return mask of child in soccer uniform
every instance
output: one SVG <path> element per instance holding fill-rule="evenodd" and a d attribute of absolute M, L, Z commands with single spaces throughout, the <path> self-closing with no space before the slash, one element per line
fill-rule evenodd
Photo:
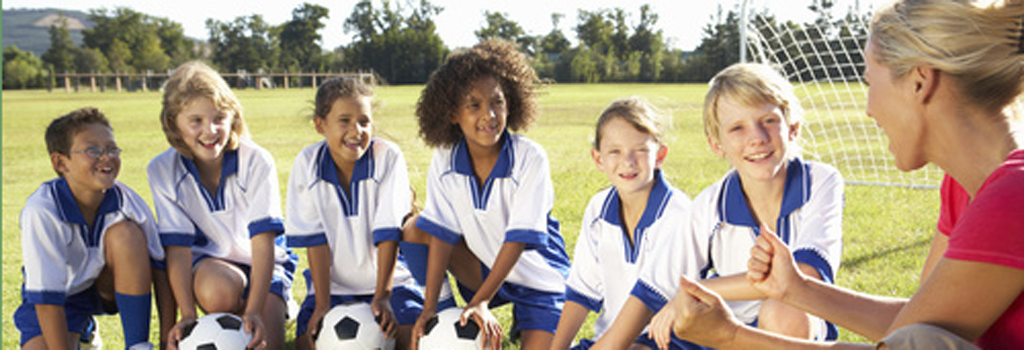
<path fill-rule="evenodd" d="M 306 148 L 296 157 L 288 186 L 286 229 L 290 246 L 306 247 L 310 269 L 306 271 L 308 293 L 299 313 L 296 335 L 299 349 L 309 349 L 313 340 L 308 335 L 331 307 L 342 303 L 363 302 L 370 303 L 384 333 L 397 337 L 396 348 L 408 349 L 410 331 L 422 308 L 423 295 L 398 252 L 403 221 L 410 212 L 412 202 L 406 163 L 401 150 L 393 143 L 373 136 L 373 105 L 374 93 L 371 87 L 351 78 L 336 78 L 324 82 L 319 88 L 316 96 L 313 119 L 317 132 L 324 136 L 324 140 Z M 446 305 L 455 305 L 449 291 L 445 295 Z"/>
<path fill-rule="evenodd" d="M 683 192 L 673 187 L 660 172 L 668 150 L 664 143 L 657 112 L 644 101 L 635 97 L 615 101 L 602 113 L 597 122 L 592 157 L 598 169 L 604 172 L 612 186 L 599 192 L 592 197 L 585 211 L 575 249 L 571 273 L 567 283 L 566 302 L 551 349 L 567 349 L 590 311 L 601 312 L 594 324 L 595 339 L 599 339 L 612 323 L 629 296 L 637 277 L 639 268 L 653 250 L 658 236 L 681 234 L 691 199 Z M 591 339 L 584 339 L 572 349 L 586 349 L 594 343 Z M 641 336 L 636 342 L 653 348 L 654 344 L 647 336 Z"/>
<path fill-rule="evenodd" d="M 547 156 L 541 146 L 525 137 L 507 132 L 525 129 L 537 115 L 533 91 L 537 78 L 525 57 L 509 42 L 490 40 L 479 43 L 471 49 L 453 54 L 432 76 L 422 94 L 417 107 L 421 135 L 428 146 L 437 147 L 428 172 L 426 205 L 415 226 L 429 234 L 429 259 L 422 244 L 407 244 L 416 253 L 405 255 L 412 265 L 426 265 L 426 302 L 413 331 L 414 338 L 423 335 L 427 323 L 436 314 L 439 292 L 448 267 L 464 289 L 463 296 L 468 302 L 461 318 L 476 320 L 492 349 L 500 346 L 503 330 L 488 308 L 510 302 L 514 304 L 513 338 L 520 333 L 524 349 L 548 349 L 564 302 L 565 281 L 569 270 L 569 262 L 557 221 L 550 216 L 554 195 Z M 406 232 L 405 242 L 424 242 L 410 233 Z"/>
<path fill-rule="evenodd" d="M 769 66 L 755 64 L 738 64 L 725 69 L 712 79 L 704 108 L 705 133 L 712 149 L 717 155 L 727 158 L 734 168 L 722 179 L 701 192 L 694 201 L 687 229 L 701 245 L 698 252 L 681 252 L 678 244 L 660 244 L 654 260 L 668 259 L 646 265 L 632 294 L 656 315 L 650 323 L 650 332 L 660 347 L 669 342 L 676 305 L 665 305 L 678 290 L 681 266 L 670 261 L 681 254 L 699 254 L 706 257 L 703 285 L 722 294 L 737 319 L 746 324 L 778 333 L 820 340 L 835 340 L 838 335 L 835 326 L 774 300 L 767 300 L 746 279 L 747 263 L 756 239 L 766 229 L 777 233 L 794 251 L 794 258 L 808 275 L 832 283 L 840 262 L 842 236 L 843 180 L 838 171 L 829 165 L 800 159 L 796 145 L 802 111 L 789 83 Z M 686 302 L 677 298 L 674 302 Z"/>
<path fill-rule="evenodd" d="M 172 344 L 180 340 L 182 328 L 196 321 L 196 304 L 207 313 L 224 312 L 240 314 L 245 322 L 245 330 L 253 335 L 252 347 L 282 348 L 284 343 L 284 324 L 290 299 L 290 290 L 297 259 L 286 247 L 275 163 L 270 153 L 249 140 L 240 104 L 219 74 L 201 62 L 193 61 L 178 67 L 166 83 L 161 118 L 163 129 L 172 148 L 155 157 L 147 169 L 157 215 L 160 237 L 167 251 L 168 274 L 182 318 L 168 336 Z"/>
<path fill-rule="evenodd" d="M 45 138 L 52 165 L 59 177 L 44 183 L 28 199 L 19 217 L 22 235 L 23 267 L 22 303 L 15 312 L 14 321 L 21 335 L 21 347 L 27 349 L 78 348 L 79 339 L 96 328 L 93 315 L 120 312 L 126 348 L 149 349 L 153 346 L 148 342 L 151 311 L 151 264 L 164 259 L 151 210 L 141 197 L 116 179 L 120 169 L 120 149 L 115 142 L 112 128 L 103 113 L 94 108 L 82 108 L 52 121 L 46 131 Z"/>

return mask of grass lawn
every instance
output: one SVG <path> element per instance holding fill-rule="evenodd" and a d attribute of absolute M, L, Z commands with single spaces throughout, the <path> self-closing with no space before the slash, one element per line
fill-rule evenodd
<path fill-rule="evenodd" d="M 594 122 L 601 111 L 615 98 L 639 94 L 673 116 L 669 137 L 670 149 L 664 171 L 669 181 L 692 197 L 726 173 L 728 162 L 711 154 L 702 132 L 701 111 L 706 85 L 637 85 L 553 85 L 541 91 L 541 119 L 524 134 L 543 145 L 549 156 L 556 193 L 554 216 L 560 220 L 570 255 L 578 234 L 582 212 L 589 198 L 608 182 L 593 166 L 589 154 Z M 18 216 L 27 197 L 43 182 L 53 177 L 43 139 L 44 129 L 53 118 L 83 106 L 98 106 L 111 119 L 119 145 L 125 150 L 119 179 L 152 203 L 144 168 L 152 158 L 168 148 L 158 120 L 161 96 L 158 92 L 108 93 L 72 93 L 36 91 L 3 91 L 3 186 L 3 316 L 2 348 L 17 348 L 19 336 L 11 317 L 20 302 L 22 260 Z M 888 187 L 846 186 L 843 260 L 837 283 L 867 293 L 892 296 L 909 296 L 916 288 L 921 267 L 934 231 L 939 206 L 938 191 Z M 277 163 L 282 199 L 294 157 L 301 149 L 321 139 L 310 122 L 314 90 L 310 89 L 238 91 L 254 141 L 273 153 Z M 406 155 L 412 183 L 423 201 L 426 173 L 432 153 L 418 137 L 413 111 L 421 86 L 397 86 L 378 89 L 377 135 L 397 142 Z M 120 320 L 115 316 L 100 317 L 103 340 L 107 348 L 121 348 Z M 293 293 L 299 301 L 305 296 L 304 281 L 298 277 Z M 510 307 L 502 307 L 495 312 L 508 328 Z M 863 341 L 860 337 L 843 330 L 842 340 Z M 158 340 L 154 310 L 152 341 Z M 592 337 L 589 326 L 585 326 L 580 337 Z M 299 250 L 301 270 L 305 268 L 305 253 Z M 294 324 L 288 326 L 289 345 L 294 335 Z M 884 152 L 884 143 L 874 146 Z M 860 122 L 874 124 L 865 117 Z M 848 111 L 861 116 L 863 111 Z"/>

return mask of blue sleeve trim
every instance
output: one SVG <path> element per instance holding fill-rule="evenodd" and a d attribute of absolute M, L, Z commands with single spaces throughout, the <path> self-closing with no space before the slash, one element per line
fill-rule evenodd
<path fill-rule="evenodd" d="M 812 249 L 801 249 L 794 252 L 793 253 L 794 260 L 799 263 L 807 264 L 815 268 L 824 281 L 833 285 L 834 281 L 833 270 L 828 262 L 816 251 Z"/>
<path fill-rule="evenodd" d="M 543 232 L 531 230 L 515 229 L 517 230 L 511 230 L 506 233 L 505 242 L 511 242 L 526 243 L 526 249 L 541 249 L 546 246 L 548 237 L 546 232 Z"/>
<path fill-rule="evenodd" d="M 287 235 L 287 245 L 290 247 L 310 247 L 324 245 L 329 244 L 325 233 L 322 232 L 314 234 L 308 235 Z"/>
<path fill-rule="evenodd" d="M 247 226 L 250 234 L 250 238 L 265 232 L 274 232 L 275 236 L 279 235 L 284 233 L 284 223 L 282 219 L 278 218 L 269 217 L 252 222 Z"/>
<path fill-rule="evenodd" d="M 385 241 L 401 241 L 402 233 L 401 229 L 397 227 L 393 227 L 389 228 L 385 228 L 379 229 L 373 231 L 373 235 L 374 245 L 377 245 Z"/>
<path fill-rule="evenodd" d="M 67 297 L 65 292 L 51 291 L 28 291 L 24 291 L 25 300 L 29 303 L 34 304 L 57 305 L 63 305 L 66 303 Z"/>
<path fill-rule="evenodd" d="M 447 243 L 454 245 L 459 243 L 462 239 L 461 235 L 442 226 L 434 222 L 427 218 L 420 216 L 415 226 L 433 236 L 438 238 Z"/>
<path fill-rule="evenodd" d="M 161 233 L 160 238 L 161 244 L 165 246 L 174 246 L 193 247 L 195 240 L 195 235 L 186 233 Z"/>
<path fill-rule="evenodd" d="M 603 300 L 599 300 L 591 299 L 584 295 L 576 291 L 570 287 L 567 287 L 565 297 L 567 301 L 571 301 L 581 305 L 594 312 L 600 312 L 603 305 Z"/>
<path fill-rule="evenodd" d="M 637 280 L 636 284 L 631 292 L 631 295 L 637 298 L 642 302 L 654 313 L 656 313 L 661 310 L 668 301 L 665 299 L 650 286 L 641 280 Z"/>

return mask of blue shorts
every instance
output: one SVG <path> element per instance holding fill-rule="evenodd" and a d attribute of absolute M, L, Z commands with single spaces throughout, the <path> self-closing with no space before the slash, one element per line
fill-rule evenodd
<path fill-rule="evenodd" d="M 555 293 L 537 290 L 509 282 L 504 282 L 488 305 L 492 308 L 512 302 L 513 306 L 513 326 L 510 334 L 512 339 L 516 339 L 523 330 L 538 330 L 555 333 L 565 301 L 564 293 Z M 459 283 L 459 291 L 464 300 L 468 301 L 473 299 L 476 292 Z M 485 281 L 491 270 L 481 263 L 482 276 Z"/>
<path fill-rule="evenodd" d="M 270 287 L 270 292 L 277 295 L 283 299 L 286 303 L 291 300 L 291 288 L 294 277 L 294 272 L 296 268 L 296 262 L 289 260 L 283 264 L 275 264 Z M 251 276 L 251 266 L 230 261 L 224 259 L 220 259 L 241 269 L 246 276 Z M 193 272 L 198 263 L 205 259 L 214 257 L 207 255 L 201 255 L 193 258 Z M 249 284 L 246 284 L 242 298 L 247 300 L 249 293 Z M 293 254 L 289 254 L 296 258 L 298 257 Z"/>
<path fill-rule="evenodd" d="M 671 338 L 669 349 L 674 350 L 698 350 L 709 349 L 693 343 L 680 339 L 673 334 Z M 658 349 L 656 342 L 645 332 L 638 337 L 634 343 L 644 345 L 651 349 Z M 590 339 L 582 339 L 577 345 L 572 347 L 570 350 L 588 350 L 596 343 Z"/>
<path fill-rule="evenodd" d="M 65 314 L 67 328 L 69 332 L 81 334 L 89 334 L 95 326 L 95 322 L 92 318 L 93 315 L 100 315 L 109 313 L 104 311 L 103 302 L 94 286 L 75 295 L 68 296 L 63 306 Z M 13 316 L 16 327 L 21 334 L 20 345 L 23 345 L 34 337 L 43 335 L 36 312 L 35 304 L 25 302 L 23 298 L 23 303 L 18 307 Z"/>
<path fill-rule="evenodd" d="M 424 302 L 424 297 L 418 289 L 412 286 L 393 286 L 390 300 L 391 306 L 399 325 L 410 325 L 414 324 L 422 311 Z M 296 338 L 306 333 L 308 324 L 316 305 L 314 294 L 308 294 L 302 304 L 297 318 L 296 331 Z M 332 295 L 330 299 L 330 306 L 333 307 L 342 304 L 356 302 L 371 303 L 374 295 Z M 453 297 L 439 302 L 438 311 L 456 306 Z M 312 290 L 312 278 L 308 269 L 303 272 L 307 286 L 307 290 Z"/>

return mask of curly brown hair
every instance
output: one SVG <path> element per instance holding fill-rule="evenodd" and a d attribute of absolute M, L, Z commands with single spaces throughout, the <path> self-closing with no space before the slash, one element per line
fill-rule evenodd
<path fill-rule="evenodd" d="M 535 98 L 535 91 L 540 82 L 535 72 L 524 55 L 518 52 L 514 43 L 497 39 L 491 39 L 480 42 L 470 49 L 453 53 L 442 66 L 433 72 L 417 103 L 416 113 L 420 127 L 419 135 L 429 147 L 454 146 L 463 138 L 461 129 L 451 121 L 462 102 L 472 82 L 486 76 L 492 76 L 498 79 L 506 98 L 508 113 L 506 124 L 508 129 L 514 131 L 525 131 L 537 117 L 538 107 Z"/>

